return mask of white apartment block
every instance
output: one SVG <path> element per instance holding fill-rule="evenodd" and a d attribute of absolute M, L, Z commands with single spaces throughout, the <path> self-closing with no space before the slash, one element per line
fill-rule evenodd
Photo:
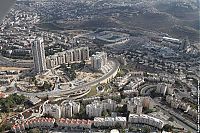
<path fill-rule="evenodd" d="M 157 86 L 156 93 L 162 94 L 165 95 L 167 91 L 168 86 L 167 85 L 163 83 L 159 83 Z"/>
<path fill-rule="evenodd" d="M 95 117 L 94 120 L 94 126 L 97 127 L 105 126 L 106 127 L 114 127 L 118 122 L 123 128 L 126 127 L 126 121 L 127 123 L 126 118 L 127 117 L 104 117 L 106 118 L 99 117 Z"/>
<path fill-rule="evenodd" d="M 120 124 L 123 128 L 126 127 L 126 123 L 127 123 L 126 117 L 121 117 L 117 116 L 119 117 L 115 117 L 115 121 Z"/>
<path fill-rule="evenodd" d="M 99 101 L 95 101 L 90 104 L 86 105 L 86 114 L 90 117 L 94 117 L 101 116 L 103 109 L 103 108 L 100 102 Z"/>
<path fill-rule="evenodd" d="M 196 109 L 189 109 L 188 112 L 189 116 L 190 115 L 192 116 L 190 117 L 197 118 L 198 113 Z"/>
<path fill-rule="evenodd" d="M 190 115 L 192 116 L 190 117 L 197 118 L 197 110 L 196 109 L 192 109 L 192 108 L 189 103 L 182 102 L 180 99 L 178 99 L 175 97 L 167 95 L 166 98 L 167 103 L 173 108 L 177 109 L 181 109 L 181 110 Z"/>
<path fill-rule="evenodd" d="M 79 62 L 85 60 L 85 61 L 89 60 L 89 48 L 87 47 L 79 47 L 81 48 L 76 48 L 72 49 L 62 52 L 57 53 L 53 55 L 49 56 L 46 58 L 47 66 L 48 69 L 56 67 L 62 64 L 71 63 Z"/>
<path fill-rule="evenodd" d="M 172 99 L 173 101 L 173 96 L 171 96 L 167 95 L 166 98 L 166 102 L 170 104 L 171 104 Z"/>
<path fill-rule="evenodd" d="M 153 100 L 149 97 L 136 97 L 129 99 L 127 102 L 127 108 L 129 112 L 130 110 L 130 113 L 134 113 L 141 114 L 142 112 L 143 107 L 145 107 L 149 109 L 153 109 L 154 105 L 154 104 Z"/>
<path fill-rule="evenodd" d="M 44 44 L 43 38 L 39 37 L 40 38 L 35 38 L 37 39 L 33 42 L 32 47 L 32 51 L 34 63 L 34 69 L 35 73 L 38 73 L 36 74 L 44 72 L 47 68 L 46 65 L 45 55 Z"/>
<path fill-rule="evenodd" d="M 123 77 L 117 77 L 115 81 L 114 80 L 114 84 L 120 88 L 122 87 L 129 82 L 131 75 L 132 74 L 128 74 Z"/>
<path fill-rule="evenodd" d="M 187 103 L 182 102 L 180 103 L 178 108 L 182 109 L 184 112 L 188 112 L 191 108 L 189 104 Z"/>
<path fill-rule="evenodd" d="M 107 53 L 103 52 L 96 52 L 96 54 L 94 55 L 92 55 L 91 60 L 91 65 L 94 70 L 101 70 L 103 67 L 104 66 L 108 63 L 107 58 Z"/>
<path fill-rule="evenodd" d="M 166 98 L 167 103 L 170 104 L 171 107 L 177 109 L 181 103 L 181 100 L 176 98 L 172 96 L 167 95 Z"/>
<path fill-rule="evenodd" d="M 104 110 L 106 110 L 115 111 L 115 110 L 117 106 L 117 105 L 116 101 L 109 99 L 104 100 L 102 101 L 103 109 Z"/>
<path fill-rule="evenodd" d="M 96 101 L 96 100 L 90 104 L 89 103 L 86 107 L 86 114 L 90 117 L 96 117 L 101 116 L 102 112 L 107 110 L 114 111 L 115 111 L 115 110 L 117 106 L 116 101 L 110 100 L 112 99 L 109 99 L 101 101 Z"/>
<path fill-rule="evenodd" d="M 171 95 L 173 94 L 174 90 L 171 86 L 170 84 L 163 83 L 159 83 L 157 86 L 156 93 L 158 93 L 164 95 L 168 94 Z"/>
<path fill-rule="evenodd" d="M 157 128 L 162 129 L 165 123 L 161 120 L 144 114 L 136 115 L 138 114 L 131 114 L 130 113 L 128 122 L 132 124 L 134 123 L 141 124 L 147 124 L 153 126 Z"/>
<path fill-rule="evenodd" d="M 134 94 L 138 95 L 139 91 L 138 92 L 138 87 L 144 83 L 145 83 L 144 78 L 137 78 L 139 77 L 135 78 L 136 77 L 132 78 L 131 79 L 131 80 L 129 84 L 124 87 L 124 91 L 123 92 L 128 95 Z"/>
<path fill-rule="evenodd" d="M 61 106 L 61 114 L 62 118 L 66 118 L 69 117 L 70 118 L 75 114 L 79 113 L 80 109 L 80 103 L 72 101 L 68 101 L 70 102 L 63 103 Z"/>
<path fill-rule="evenodd" d="M 44 107 L 44 114 L 48 114 L 57 119 L 60 118 L 61 118 L 61 109 L 59 105 L 55 104 L 45 104 Z"/>
<path fill-rule="evenodd" d="M 94 126 L 96 127 L 100 127 L 105 125 L 105 118 L 101 117 L 95 117 L 94 120 Z"/>

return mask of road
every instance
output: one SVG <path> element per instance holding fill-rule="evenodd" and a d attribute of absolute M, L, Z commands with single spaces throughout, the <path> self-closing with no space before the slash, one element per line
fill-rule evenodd
<path fill-rule="evenodd" d="M 118 70 L 120 65 L 118 61 L 114 60 L 110 60 L 112 63 L 112 68 L 109 72 L 105 74 L 101 77 L 97 79 L 87 83 L 81 85 L 67 90 L 57 90 L 49 91 L 34 93 L 22 92 L 18 92 L 16 93 L 21 94 L 28 97 L 36 96 L 39 97 L 46 97 L 48 95 L 50 97 L 57 97 L 61 95 L 66 95 L 72 93 L 81 89 L 82 88 L 90 87 L 95 85 L 105 80 L 106 79 L 107 79 L 114 73 Z"/>
<path fill-rule="evenodd" d="M 197 128 L 196 125 L 182 117 L 180 114 L 178 114 L 171 109 L 166 108 L 164 105 L 162 105 L 159 103 L 155 101 L 153 101 L 157 104 L 156 108 L 157 107 L 163 111 L 161 112 L 163 112 L 169 116 L 173 116 L 178 124 L 182 125 L 185 129 L 192 131 L 192 133 L 195 133 L 197 129 L 195 128 Z"/>
<path fill-rule="evenodd" d="M 4 57 L 0 54 L 0 66 L 11 67 L 16 67 L 27 68 L 31 68 L 33 65 L 32 61 L 28 60 L 22 60 L 18 62 L 14 62 L 14 61 L 15 60 Z"/>
<path fill-rule="evenodd" d="M 14 62 L 13 64 L 12 60 L 8 60 L 10 59 L 3 57 L 1 54 L 0 57 L 0 65 L 3 66 L 14 66 Z"/>

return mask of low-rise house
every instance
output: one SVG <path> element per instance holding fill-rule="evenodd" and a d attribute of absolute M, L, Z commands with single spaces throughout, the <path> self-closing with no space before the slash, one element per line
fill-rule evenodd
<path fill-rule="evenodd" d="M 62 118 L 56 121 L 56 122 L 58 126 L 59 127 L 68 129 L 67 128 L 77 129 L 76 128 L 91 129 L 91 127 L 93 123 L 94 122 L 90 120 L 78 119 L 71 119 L 65 118 L 67 119 Z"/>
<path fill-rule="evenodd" d="M 31 119 L 27 121 L 24 123 L 14 125 L 11 127 L 11 131 L 16 132 L 14 133 L 22 132 L 26 129 L 35 128 L 41 128 L 50 129 L 54 127 L 55 119 L 53 118 L 33 118 L 35 119 Z"/>

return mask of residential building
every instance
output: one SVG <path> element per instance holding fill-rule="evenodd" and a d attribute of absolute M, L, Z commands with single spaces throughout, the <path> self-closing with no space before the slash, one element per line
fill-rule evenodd
<path fill-rule="evenodd" d="M 79 113 L 80 109 L 80 103 L 79 102 L 69 101 L 70 102 L 63 103 L 61 106 L 61 114 L 62 118 L 66 118 L 69 117 L 70 118 L 74 116 L 72 115 Z"/>
<path fill-rule="evenodd" d="M 128 95 L 138 95 L 139 91 L 138 92 L 138 87 L 144 83 L 145 83 L 144 78 L 137 78 L 139 77 L 135 78 L 136 77 L 132 78 L 131 79 L 131 80 L 129 84 L 128 84 L 124 87 L 124 91 L 123 92 Z"/>
<path fill-rule="evenodd" d="M 95 101 L 90 104 L 86 105 L 86 114 L 90 117 L 94 117 L 101 116 L 103 109 L 102 105 L 100 105 L 102 104 L 97 101 Z"/>
<path fill-rule="evenodd" d="M 189 111 L 191 107 L 190 108 L 190 104 L 182 102 L 180 103 L 178 108 L 184 111 L 184 112 L 188 112 Z"/>
<path fill-rule="evenodd" d="M 106 110 L 115 111 L 115 110 L 117 106 L 117 105 L 116 101 L 109 99 L 105 99 L 107 100 L 103 100 L 101 104 L 102 104 L 103 108 L 103 110 Z"/>
<path fill-rule="evenodd" d="M 189 109 L 188 112 L 189 115 L 192 115 L 190 116 L 194 118 L 197 119 L 197 115 L 198 115 L 197 109 Z"/>
<path fill-rule="evenodd" d="M 86 107 L 86 114 L 90 117 L 96 117 L 101 116 L 103 111 L 109 110 L 111 111 L 115 111 L 115 110 L 117 106 L 117 105 L 116 101 L 110 100 L 112 99 L 108 99 L 106 100 L 100 101 L 96 101 L 96 100 L 90 104 L 89 103 Z"/>
<path fill-rule="evenodd" d="M 136 123 L 139 124 L 145 124 L 153 126 L 157 128 L 162 129 L 164 125 L 164 122 L 161 120 L 144 114 L 137 115 L 139 114 L 130 114 L 129 117 L 128 122 L 132 124 Z"/>
<path fill-rule="evenodd" d="M 103 67 L 104 66 L 108 63 L 107 58 L 107 53 L 103 52 L 96 52 L 96 54 L 94 55 L 92 55 L 91 60 L 91 65 L 94 70 L 101 70 Z"/>
<path fill-rule="evenodd" d="M 70 63 L 74 63 L 84 61 L 82 60 L 87 61 L 89 60 L 89 48 L 87 47 L 79 47 L 81 48 L 76 48 L 61 52 L 57 53 L 53 55 L 51 55 L 46 58 L 47 66 L 48 69 L 56 67 L 62 64 Z"/>
<path fill-rule="evenodd" d="M 1 99 L 4 98 L 8 97 L 10 95 L 0 92 L 0 97 Z"/>
<path fill-rule="evenodd" d="M 35 118 L 31 119 L 25 122 L 20 124 L 16 124 L 11 127 L 11 131 L 12 131 L 16 133 L 20 132 L 24 132 L 25 129 L 36 128 L 45 128 L 52 129 L 54 127 L 55 119 L 53 118 Z"/>
<path fill-rule="evenodd" d="M 57 118 L 55 119 L 61 118 L 61 109 L 59 105 L 55 104 L 45 104 L 44 107 L 44 114 L 46 114 L 50 115 L 55 118 Z"/>
<path fill-rule="evenodd" d="M 47 68 L 46 66 L 45 53 L 44 46 L 44 42 L 43 38 L 39 37 L 33 42 L 32 47 L 32 51 L 34 63 L 34 69 L 35 73 L 38 73 L 36 74 L 44 72 Z"/>
<path fill-rule="evenodd" d="M 131 75 L 132 74 L 128 74 L 122 77 L 117 77 L 114 82 L 114 84 L 120 88 L 127 84 L 129 82 Z"/>
<path fill-rule="evenodd" d="M 154 104 L 153 100 L 149 97 L 133 97 L 135 98 L 128 99 L 126 103 L 127 103 L 127 108 L 130 113 L 134 113 L 141 114 L 143 110 L 143 106 L 144 108 L 153 109 L 154 105 Z"/>
<path fill-rule="evenodd" d="M 175 100 L 172 100 L 170 105 L 172 106 L 170 107 L 177 109 L 178 108 L 180 103 L 181 103 L 181 100 L 177 99 L 173 99 Z"/>
<path fill-rule="evenodd" d="M 143 99 L 142 103 L 144 108 L 153 109 L 154 107 L 154 102 L 152 98 L 150 97 L 143 97 Z"/>
<path fill-rule="evenodd" d="M 97 127 L 102 127 L 100 126 L 108 127 L 112 127 L 116 126 L 117 122 L 119 124 L 124 128 L 126 127 L 126 121 L 127 123 L 126 118 L 127 117 L 122 117 L 116 116 L 118 117 L 104 117 L 106 118 L 100 117 L 95 117 L 94 120 L 94 126 Z"/>
<path fill-rule="evenodd" d="M 33 105 L 35 105 L 40 102 L 41 102 L 41 99 L 37 97 L 29 97 L 28 101 Z"/>
<path fill-rule="evenodd" d="M 90 120 L 78 119 L 71 119 L 65 118 L 67 119 L 62 118 L 56 121 L 56 122 L 58 126 L 58 127 L 67 129 L 71 128 L 72 129 L 80 129 L 78 128 L 87 129 L 91 129 L 91 127 L 93 123 L 94 122 Z"/>
<path fill-rule="evenodd" d="M 177 109 L 179 106 L 181 102 L 181 100 L 176 98 L 177 97 L 175 97 L 168 95 L 167 94 L 166 99 L 167 103 L 173 108 Z"/>
<path fill-rule="evenodd" d="M 159 83 L 157 86 L 156 93 L 158 93 L 164 95 L 166 94 L 167 90 L 167 85 L 163 83 Z"/>

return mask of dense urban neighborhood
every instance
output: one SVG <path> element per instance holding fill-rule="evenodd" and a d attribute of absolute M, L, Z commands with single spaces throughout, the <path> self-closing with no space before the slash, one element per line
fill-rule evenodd
<path fill-rule="evenodd" d="M 191 133 L 199 132 L 199 95 L 200 67 L 199 18 L 199 10 L 198 1 L 194 0 L 187 1 L 169 0 L 171 1 L 153 0 L 60 0 L 17 0 L 15 4 L 0 25 L 0 132 L 21 133 L 62 133 L 66 132 L 79 133 Z"/>

